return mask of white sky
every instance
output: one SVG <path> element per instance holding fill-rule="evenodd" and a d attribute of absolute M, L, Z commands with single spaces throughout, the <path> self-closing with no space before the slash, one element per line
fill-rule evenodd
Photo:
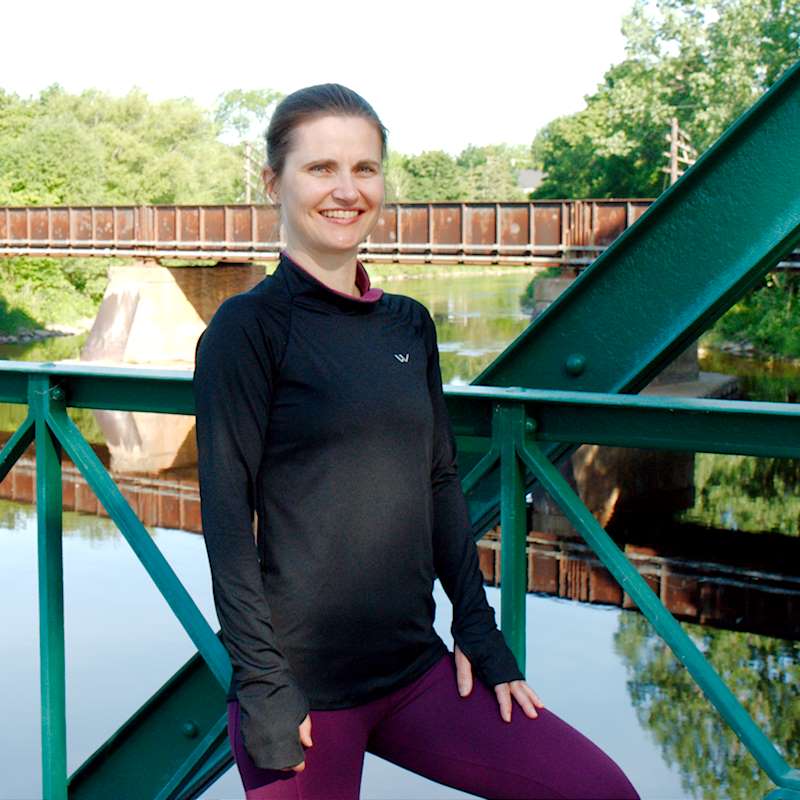
<path fill-rule="evenodd" d="M 212 3 L 140 0 L 132 3 L 43 1 L 6 3 L 0 18 L 0 88 L 30 97 L 55 81 L 72 93 L 93 87 L 121 95 L 138 85 L 153 99 L 188 96 L 211 108 L 218 94 L 232 88 L 273 88 L 287 93 L 308 84 L 336 81 L 355 89 L 370 102 L 389 129 L 389 146 L 407 154 L 440 148 L 456 154 L 468 144 L 530 143 L 537 130 L 556 116 L 582 109 L 584 95 L 592 93 L 608 67 L 625 56 L 620 24 L 634 0 L 397 0 L 390 2 L 351 0 L 282 0 L 256 3 L 233 0 Z"/>

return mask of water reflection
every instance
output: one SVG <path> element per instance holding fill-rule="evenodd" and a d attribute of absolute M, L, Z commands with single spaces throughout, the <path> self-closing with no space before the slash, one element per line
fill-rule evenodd
<path fill-rule="evenodd" d="M 640 724 L 651 732 L 667 763 L 678 767 L 684 791 L 694 797 L 752 800 L 763 796 L 774 787 L 736 736 L 704 698 L 686 669 L 673 655 L 643 617 L 627 614 L 620 616 L 618 629 L 614 637 L 614 649 L 624 659 L 628 672 L 627 687 Z M 791 765 L 800 762 L 800 643 L 750 634 L 710 629 L 684 623 L 686 631 L 747 710 Z"/>
<path fill-rule="evenodd" d="M 800 391 L 800 364 L 797 360 L 781 359 L 762 359 L 745 357 L 712 350 L 701 351 L 699 359 L 701 369 L 737 375 L 743 396 L 747 399 L 777 402 L 797 402 Z"/>
<path fill-rule="evenodd" d="M 800 483 L 800 462 L 795 459 L 721 455 L 717 454 L 697 454 L 695 465 L 695 504 L 680 515 L 682 520 L 710 527 L 719 527 L 756 533 L 767 531 L 796 536 L 800 533 L 800 498 L 795 490 Z"/>
<path fill-rule="evenodd" d="M 66 359 L 78 358 L 83 345 L 88 335 L 88 331 L 77 335 L 51 337 L 37 341 L 22 343 L 12 343 L 0 344 L 0 359 L 5 360 L 40 361 L 56 361 Z"/>

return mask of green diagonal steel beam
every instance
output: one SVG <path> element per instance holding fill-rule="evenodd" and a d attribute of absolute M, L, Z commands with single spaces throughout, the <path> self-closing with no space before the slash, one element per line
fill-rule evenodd
<path fill-rule="evenodd" d="M 153 800 L 179 800 L 194 797 L 210 785 L 233 764 L 233 758 L 228 739 L 227 726 L 228 710 L 224 710 L 221 717 L 210 728 L 203 739 Z"/>
<path fill-rule="evenodd" d="M 569 484 L 536 443 L 527 441 L 518 435 L 516 445 L 520 455 L 572 524 L 580 533 L 620 585 L 631 597 L 680 661 L 689 671 L 696 682 L 768 775 L 773 782 L 787 789 L 800 790 L 800 771 L 791 768 L 770 740 L 753 721 L 730 689 L 708 663 L 702 653 L 619 548 L 600 525 Z"/>
<path fill-rule="evenodd" d="M 123 535 L 186 632 L 205 659 L 220 685 L 227 689 L 231 676 L 231 665 L 226 651 L 185 588 L 124 497 L 116 484 L 63 408 L 50 407 L 47 422 L 68 454 Z"/>
<path fill-rule="evenodd" d="M 800 790 L 783 789 L 779 788 L 769 793 L 763 800 L 800 800 Z"/>
<path fill-rule="evenodd" d="M 791 68 L 748 111 L 741 115 L 677 182 L 657 198 L 637 222 L 622 233 L 558 299 L 474 380 L 476 384 L 611 392 L 638 391 L 763 276 L 778 259 L 800 242 L 800 61 Z"/>
<path fill-rule="evenodd" d="M 199 654 L 195 654 L 104 743 L 69 777 L 69 800 L 108 800 L 112 798 L 159 798 L 168 786 L 170 800 L 193 796 L 185 791 L 191 786 L 202 786 L 225 770 L 234 762 L 220 715 L 225 715 L 225 692 Z M 204 757 L 192 776 L 187 775 L 193 770 L 187 769 L 199 755 Z"/>
<path fill-rule="evenodd" d="M 0 452 L 0 482 L 4 480 L 10 470 L 34 439 L 35 433 L 35 418 L 30 412 L 24 421 L 6 443 Z"/>
<path fill-rule="evenodd" d="M 800 61 L 792 67 L 701 156 L 695 164 L 627 229 L 519 336 L 472 383 L 476 385 L 609 392 L 634 392 L 641 389 L 715 320 L 748 291 L 784 255 L 800 243 Z M 476 536 L 498 523 L 499 471 L 495 468 L 476 485 L 468 498 Z M 569 448 L 550 443 L 546 450 L 552 459 L 562 456 Z M 469 457 L 461 460 L 466 472 L 475 462 Z"/>

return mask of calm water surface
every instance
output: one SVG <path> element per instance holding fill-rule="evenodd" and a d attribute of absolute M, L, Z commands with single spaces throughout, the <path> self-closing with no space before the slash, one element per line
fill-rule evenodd
<path fill-rule="evenodd" d="M 747 800 L 764 796 L 771 786 L 644 619 L 635 612 L 528 595 L 527 679 L 549 707 L 601 745 L 626 771 L 644 798 L 731 798 Z M 68 767 L 74 770 L 194 652 L 192 646 L 121 536 L 107 519 L 66 512 L 64 554 L 67 669 Z M 0 601 L 4 610 L 3 665 L 0 680 L 4 722 L 0 723 L 0 799 L 40 797 L 37 585 L 35 509 L 0 499 Z M 490 362 L 529 322 L 518 301 L 532 273 L 380 282 L 384 290 L 408 294 L 426 303 L 436 320 L 445 382 L 466 383 Z M 797 644 L 770 637 L 687 625 L 683 626 L 793 764 L 800 762 L 800 655 Z M 715 526 L 797 535 L 800 514 L 794 512 L 794 476 L 786 461 L 698 456 L 695 475 L 702 491 L 686 518 Z M 151 527 L 152 536 L 212 626 L 216 627 L 204 542 L 198 534 Z M 740 375 L 751 399 L 794 400 L 800 384 L 800 369 L 712 355 L 702 367 Z M 414 776 L 386 762 L 367 755 L 362 792 L 363 799 L 454 798 L 469 796 Z M 76 356 L 85 335 L 26 345 L 0 346 L 0 359 L 49 360 Z M 204 795 L 208 798 L 242 798 L 243 793 L 235 770 L 231 770 Z M 449 645 L 450 604 L 437 582 L 437 630 Z M 0 430 L 12 431 L 24 409 L 0 405 Z M 100 432 L 90 413 L 75 416 L 91 441 L 102 441 Z M 487 586 L 487 593 L 499 616 L 499 591 Z"/>

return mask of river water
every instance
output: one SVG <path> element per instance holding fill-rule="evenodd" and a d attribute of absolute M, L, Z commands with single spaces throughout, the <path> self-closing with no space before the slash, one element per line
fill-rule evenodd
<path fill-rule="evenodd" d="M 622 766 L 645 799 L 726 798 L 749 800 L 764 796 L 772 786 L 644 619 L 635 611 L 532 594 L 527 598 L 527 680 L 554 711 L 592 738 Z M 121 536 L 107 518 L 66 511 L 64 518 L 64 555 L 67 668 L 68 764 L 72 772 L 192 654 L 194 650 Z M 0 723 L 0 799 L 40 797 L 36 520 L 33 506 L 0 499 L 0 599 L 4 610 L 3 665 L 0 680 L 4 722 Z M 529 324 L 519 300 L 532 273 L 524 269 L 511 274 L 380 282 L 385 290 L 413 295 L 429 307 L 437 323 L 444 380 L 453 383 L 468 382 Z M 800 653 L 796 642 L 748 631 L 681 623 L 793 765 L 800 761 Z M 776 460 L 697 455 L 695 463 L 696 500 L 679 521 L 744 534 L 770 534 L 758 541 L 795 540 L 800 518 L 792 466 Z M 149 527 L 151 535 L 213 627 L 217 628 L 202 537 L 176 529 Z M 743 390 L 753 399 L 794 400 L 800 383 L 800 369 L 711 353 L 700 366 L 741 376 Z M 367 755 L 362 786 L 363 799 L 470 797 Z M 47 360 L 76 356 L 85 335 L 29 345 L 0 346 L 0 358 Z M 208 798 L 243 798 L 238 776 L 233 768 L 203 795 Z M 449 603 L 437 582 L 437 631 L 450 646 Z M 0 406 L 0 431 L 12 431 L 21 409 Z M 500 617 L 498 589 L 487 585 L 487 595 Z M 82 418 L 88 436 L 97 442 L 98 428 Z"/>

